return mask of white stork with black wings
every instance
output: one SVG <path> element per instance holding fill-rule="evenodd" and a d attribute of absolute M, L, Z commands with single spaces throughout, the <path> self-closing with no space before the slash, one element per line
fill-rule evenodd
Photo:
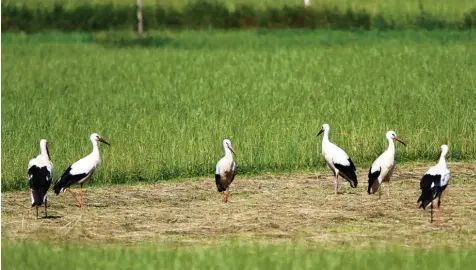
<path fill-rule="evenodd" d="M 223 202 L 228 202 L 229 190 L 230 185 L 233 181 L 236 174 L 236 163 L 233 159 L 232 153 L 235 154 L 234 150 L 229 139 L 223 139 L 223 146 L 225 154 L 221 159 L 217 162 L 215 170 L 215 180 L 218 192 L 224 192 Z"/>
<path fill-rule="evenodd" d="M 54 168 L 50 158 L 48 147 L 48 142 L 44 139 L 40 139 L 40 154 L 36 157 L 30 160 L 28 166 L 28 174 L 30 190 L 30 194 L 32 202 L 32 207 L 36 205 L 36 213 L 38 219 L 38 207 L 44 204 L 45 210 L 45 217 L 47 217 L 47 192 L 51 184 L 53 177 L 53 172 Z"/>
<path fill-rule="evenodd" d="M 406 146 L 406 144 L 398 137 L 394 131 L 389 131 L 385 134 L 389 144 L 387 151 L 385 151 L 374 161 L 369 170 L 368 177 L 368 194 L 373 194 L 379 190 L 379 199 L 381 195 L 381 191 L 380 187 L 383 182 L 387 182 L 387 198 L 390 194 L 390 179 L 394 171 L 395 167 L 395 150 L 394 139 Z"/>
<path fill-rule="evenodd" d="M 93 133 L 90 137 L 93 147 L 93 151 L 88 155 L 69 166 L 59 179 L 56 180 L 54 187 L 54 191 L 56 195 L 66 190 L 71 193 L 74 198 L 79 202 L 79 207 L 83 208 L 83 202 L 82 187 L 84 183 L 92 176 L 95 170 L 101 163 L 98 145 L 98 142 L 102 142 L 108 145 L 111 145 L 100 137 L 97 133 Z M 74 184 L 80 184 L 80 200 L 78 200 L 74 194 L 70 189 L 70 186 Z"/>
<path fill-rule="evenodd" d="M 437 211 L 437 223 L 440 224 L 440 208 L 441 196 L 443 192 L 447 187 L 449 183 L 450 177 L 450 172 L 447 166 L 446 162 L 445 157 L 448 151 L 448 145 L 441 145 L 441 151 L 439 157 L 439 162 L 434 166 L 430 168 L 420 180 L 420 184 L 421 194 L 417 202 L 421 202 L 419 207 L 425 209 L 429 206 L 431 206 L 431 222 L 433 222 L 433 200 L 438 198 Z"/>
<path fill-rule="evenodd" d="M 335 177 L 334 184 L 334 188 L 335 194 L 338 194 L 339 182 L 339 176 L 340 176 L 347 180 L 350 184 L 352 188 L 356 188 L 358 183 L 356 173 L 356 168 L 351 159 L 344 151 L 336 145 L 330 142 L 329 138 L 329 134 L 330 128 L 328 124 L 324 124 L 321 129 L 317 135 L 318 136 L 322 133 L 324 133 L 322 144 L 322 154 L 326 162 L 328 168 L 331 170 Z"/>

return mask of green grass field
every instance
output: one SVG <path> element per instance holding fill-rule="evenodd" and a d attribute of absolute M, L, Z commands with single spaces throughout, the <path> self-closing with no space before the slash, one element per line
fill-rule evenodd
<path fill-rule="evenodd" d="M 137 245 L 130 247 L 121 246 L 109 247 L 100 247 L 73 245 L 55 245 L 44 243 L 7 242 L 2 244 L 2 264 L 10 269 L 90 269 L 213 269 L 280 269 L 316 269 L 316 267 L 328 269 L 438 269 L 472 269 L 476 260 L 473 249 L 436 249 L 432 250 L 408 249 L 397 247 L 380 250 L 350 250 L 345 248 L 340 250 L 328 250 L 302 245 L 291 245 L 287 246 L 273 245 L 256 245 L 224 244 L 213 247 L 182 247 L 174 248 L 151 245 Z"/>
<path fill-rule="evenodd" d="M 474 32 L 353 32 L 309 31 L 260 31 L 243 32 L 159 32 L 150 34 L 141 44 L 125 33 L 68 34 L 41 34 L 30 36 L 6 33 L 2 35 L 2 185 L 4 191 L 26 187 L 26 165 L 38 152 L 40 138 L 48 139 L 57 177 L 72 162 L 91 152 L 89 135 L 96 131 L 112 143 L 101 148 L 103 162 L 90 184 L 128 183 L 132 182 L 213 175 L 215 162 L 222 156 L 221 139 L 230 137 L 236 150 L 239 173 L 314 171 L 324 167 L 320 151 L 321 138 L 315 136 L 325 121 L 331 125 L 331 139 L 347 151 L 358 167 L 367 167 L 386 147 L 385 131 L 392 129 L 409 144 L 406 148 L 398 146 L 398 162 L 434 160 L 442 143 L 450 145 L 449 161 L 476 159 L 475 85 L 476 37 Z"/>
<path fill-rule="evenodd" d="M 364 269 L 471 269 L 476 262 L 474 246 L 474 199 L 474 162 L 476 156 L 475 87 L 476 61 L 475 32 L 417 31 L 361 32 L 292 30 L 272 31 L 252 31 L 152 32 L 139 42 L 127 32 L 14 34 L 2 32 L 2 134 L 2 266 L 9 269 L 219 269 Z M 88 135 L 97 131 L 112 144 L 101 148 L 103 162 L 85 188 L 86 209 L 77 209 L 70 194 L 49 197 L 49 219 L 37 219 L 29 203 L 26 172 L 28 160 L 36 155 L 40 138 L 48 139 L 57 178 L 68 165 L 92 151 Z M 435 160 L 442 143 L 450 145 L 449 161 L 463 161 L 468 163 L 450 163 L 452 181 L 443 199 L 441 227 L 429 223 L 429 212 L 417 208 L 418 178 Z M 345 187 L 337 200 L 332 191 L 332 176 L 325 170 L 320 151 L 321 138 L 315 136 L 325 121 L 331 125 L 331 139 L 347 151 L 358 167 L 359 189 Z M 391 197 L 380 200 L 365 193 L 366 171 L 371 162 L 387 147 L 385 132 L 393 128 L 408 146 L 397 145 L 398 163 Z M 222 156 L 221 139 L 230 137 L 237 153 L 238 178 L 233 184 L 230 204 L 223 205 L 213 183 L 214 164 Z M 173 181 L 152 185 L 93 187 L 97 185 L 149 182 L 200 176 L 204 178 L 182 183 Z M 246 175 L 268 173 L 268 177 L 252 178 Z M 402 164 L 424 161 L 424 165 Z"/>

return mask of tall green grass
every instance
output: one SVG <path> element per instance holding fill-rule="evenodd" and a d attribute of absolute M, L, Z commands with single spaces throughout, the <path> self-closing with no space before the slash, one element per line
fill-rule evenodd
<path fill-rule="evenodd" d="M 90 246 L 71 244 L 65 244 L 55 245 L 47 243 L 8 242 L 2 244 L 2 266 L 9 269 L 26 269 L 30 270 L 41 269 L 158 269 L 305 269 L 455 269 L 471 269 L 476 262 L 475 249 L 447 249 L 443 248 L 428 250 L 396 248 L 390 249 L 367 249 L 361 250 L 346 248 L 339 250 L 328 250 L 300 245 L 239 245 L 235 244 L 219 245 L 215 247 L 192 247 L 170 248 L 148 244 L 129 247 L 119 246 Z"/>
<path fill-rule="evenodd" d="M 407 142 L 407 147 L 397 146 L 397 162 L 435 159 L 442 143 L 450 144 L 449 160 L 474 160 L 476 156 L 476 97 L 475 93 L 476 53 L 474 32 L 406 32 L 269 31 L 243 32 L 158 32 L 139 42 L 121 33 L 72 34 L 44 34 L 29 36 L 18 34 L 2 34 L 2 190 L 25 188 L 27 160 L 37 155 L 39 138 L 48 139 L 57 177 L 72 162 L 91 152 L 89 134 L 97 132 L 110 141 L 111 147 L 101 146 L 102 162 L 91 183 L 124 183 L 196 176 L 213 176 L 215 163 L 223 155 L 221 140 L 230 137 L 236 150 L 239 174 L 272 171 L 316 170 L 324 167 L 320 151 L 321 138 L 315 136 L 324 122 L 331 125 L 331 139 L 345 150 L 359 167 L 367 167 L 387 146 L 385 132 L 392 129 Z"/>

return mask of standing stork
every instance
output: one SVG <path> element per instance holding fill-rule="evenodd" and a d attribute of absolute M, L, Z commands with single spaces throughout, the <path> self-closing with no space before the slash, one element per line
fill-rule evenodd
<path fill-rule="evenodd" d="M 394 140 L 399 142 L 406 146 L 406 144 L 398 137 L 394 131 L 387 131 L 386 135 L 389 145 L 386 151 L 385 151 L 374 161 L 369 170 L 368 177 L 368 194 L 373 194 L 379 190 L 379 199 L 381 195 L 381 191 L 380 187 L 383 182 L 387 182 L 387 198 L 390 194 L 390 179 L 394 171 L 395 167 L 395 149 Z"/>
<path fill-rule="evenodd" d="M 44 204 L 45 210 L 45 217 L 47 217 L 47 192 L 51 184 L 53 176 L 53 165 L 50 158 L 48 147 L 48 143 L 46 139 L 40 139 L 40 154 L 34 158 L 29 161 L 28 168 L 28 174 L 30 190 L 30 194 L 32 202 L 32 207 L 36 205 L 36 214 L 38 219 L 38 207 Z"/>
<path fill-rule="evenodd" d="M 79 202 L 79 207 L 82 208 L 83 206 L 83 200 L 82 187 L 84 183 L 91 177 L 95 170 L 101 163 L 98 145 L 98 142 L 101 142 L 110 145 L 109 143 L 100 137 L 97 133 L 94 133 L 89 136 L 93 146 L 93 151 L 88 155 L 69 166 L 59 179 L 56 180 L 54 187 L 54 192 L 58 195 L 66 190 Z M 70 190 L 70 186 L 74 184 L 80 184 L 80 200 L 78 200 L 74 193 Z"/>
<path fill-rule="evenodd" d="M 345 152 L 345 151 L 329 141 L 329 134 L 330 128 L 328 124 L 323 124 L 322 128 L 317 135 L 318 136 L 322 133 L 324 133 L 322 144 L 322 154 L 326 162 L 327 166 L 332 172 L 335 178 L 334 181 L 334 188 L 335 194 L 338 194 L 339 184 L 339 176 L 340 176 L 347 180 L 350 184 L 352 188 L 356 188 L 358 183 L 356 173 L 356 168 L 351 159 Z"/>
<path fill-rule="evenodd" d="M 447 187 L 449 183 L 450 177 L 450 172 L 447 166 L 446 162 L 445 157 L 448 151 L 448 146 L 442 144 L 439 157 L 439 162 L 434 166 L 429 169 L 420 180 L 420 184 L 421 194 L 417 202 L 421 202 L 419 208 L 427 209 L 425 208 L 431 205 L 431 218 L 430 222 L 433 222 L 433 200 L 438 197 L 437 212 L 437 224 L 440 225 L 440 207 L 441 197 L 443 192 Z"/>
<path fill-rule="evenodd" d="M 229 139 L 223 139 L 223 146 L 225 155 L 218 161 L 216 165 L 215 176 L 216 184 L 218 192 L 224 192 L 223 202 L 228 203 L 229 187 L 233 181 L 236 174 L 236 163 L 233 159 L 232 153 L 235 154 L 234 150 Z"/>

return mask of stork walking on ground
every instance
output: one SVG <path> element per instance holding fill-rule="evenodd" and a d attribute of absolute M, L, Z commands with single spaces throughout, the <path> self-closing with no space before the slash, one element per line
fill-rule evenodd
<path fill-rule="evenodd" d="M 110 145 L 109 143 L 100 137 L 97 133 L 93 133 L 90 137 L 93 147 L 93 152 L 69 166 L 59 179 L 55 183 L 54 188 L 54 192 L 58 195 L 66 190 L 71 193 L 74 198 L 79 202 L 79 207 L 83 208 L 83 200 L 82 187 L 85 181 L 87 181 L 92 175 L 101 162 L 99 153 L 98 142 L 101 142 Z M 80 200 L 78 200 L 74 193 L 70 190 L 70 186 L 74 184 L 80 184 Z"/>
<path fill-rule="evenodd" d="M 433 200 L 438 198 L 437 209 L 437 224 L 440 225 L 440 209 L 441 197 L 443 192 L 447 187 L 449 183 L 450 177 L 450 172 L 447 166 L 446 162 L 445 157 L 448 151 L 448 145 L 442 145 L 439 157 L 439 162 L 434 166 L 429 169 L 420 180 L 420 184 L 421 194 L 417 202 L 421 202 L 419 207 L 425 209 L 429 206 L 431 207 L 431 218 L 430 222 L 433 222 Z"/>
<path fill-rule="evenodd" d="M 322 144 L 322 154 L 326 162 L 327 166 L 332 172 L 335 178 L 334 181 L 334 188 L 335 194 L 338 194 L 339 184 L 339 176 L 340 176 L 347 180 L 350 184 L 352 188 L 356 188 L 358 183 L 356 173 L 356 168 L 351 159 L 345 152 L 345 151 L 329 141 L 329 134 L 330 128 L 328 124 L 324 124 L 321 129 L 317 135 L 318 136 L 322 133 L 324 133 Z"/>
<path fill-rule="evenodd" d="M 229 139 L 223 139 L 223 146 L 225 155 L 217 162 L 216 166 L 215 175 L 215 179 L 218 192 L 224 192 L 223 202 L 228 202 L 229 190 L 230 185 L 233 181 L 236 174 L 236 163 L 233 159 L 233 154 L 235 154 L 234 150 Z"/>
<path fill-rule="evenodd" d="M 406 146 L 406 144 L 398 137 L 394 131 L 389 131 L 385 134 L 389 144 L 387 150 L 385 151 L 374 161 L 369 170 L 368 177 L 368 194 L 373 194 L 379 190 L 379 199 L 381 195 L 381 191 L 380 187 L 383 182 L 387 182 L 387 198 L 390 194 L 390 179 L 394 171 L 395 167 L 395 150 L 394 139 Z"/>
<path fill-rule="evenodd" d="M 45 212 L 45 217 L 47 217 L 47 192 L 51 184 L 53 176 L 53 172 L 54 168 L 50 158 L 48 147 L 48 142 L 44 139 L 40 139 L 40 154 L 34 158 L 29 161 L 28 168 L 28 174 L 30 190 L 30 194 L 32 202 L 32 207 L 36 205 L 36 214 L 38 219 L 38 207 L 44 204 Z"/>

